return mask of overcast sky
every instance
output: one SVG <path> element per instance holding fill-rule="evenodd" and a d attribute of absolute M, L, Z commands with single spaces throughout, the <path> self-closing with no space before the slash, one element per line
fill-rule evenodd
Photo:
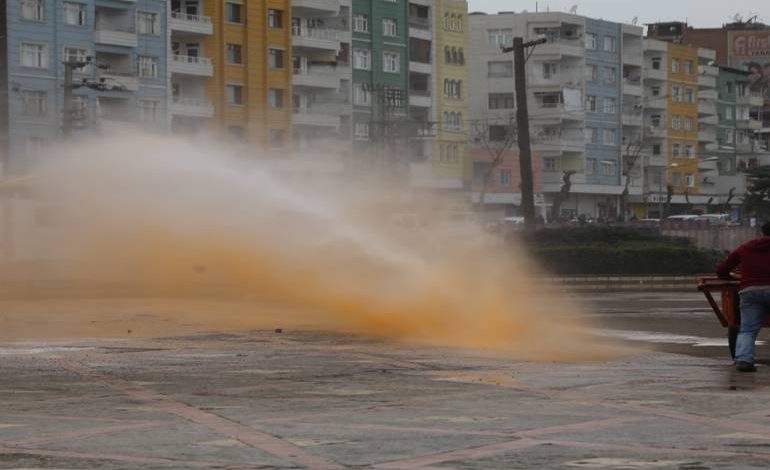
<path fill-rule="evenodd" d="M 534 12 L 537 3 L 541 11 L 545 11 L 548 5 L 551 11 L 568 11 L 572 5 L 578 5 L 578 14 L 585 16 L 605 19 L 613 21 L 630 23 L 634 17 L 638 17 L 640 25 L 651 22 L 688 20 L 689 24 L 698 27 L 718 27 L 727 22 L 736 14 L 742 15 L 745 19 L 757 15 L 766 22 L 770 22 L 770 0 L 702 0 L 698 1 L 686 0 L 541 0 L 537 2 L 532 0 L 469 0 L 469 11 L 481 11 L 492 13 L 499 11 L 518 11 L 526 10 Z"/>

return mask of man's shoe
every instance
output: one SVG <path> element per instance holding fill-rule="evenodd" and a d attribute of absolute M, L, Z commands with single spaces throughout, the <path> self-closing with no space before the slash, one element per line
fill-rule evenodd
<path fill-rule="evenodd" d="M 736 370 L 740 372 L 745 372 L 749 373 L 752 372 L 756 372 L 756 368 L 753 364 L 746 362 L 738 362 L 736 365 Z"/>

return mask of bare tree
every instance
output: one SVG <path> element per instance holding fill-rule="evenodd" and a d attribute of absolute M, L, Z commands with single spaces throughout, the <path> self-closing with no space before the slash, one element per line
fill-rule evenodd
<path fill-rule="evenodd" d="M 632 179 L 632 175 L 637 166 L 645 148 L 648 146 L 643 134 L 637 139 L 630 140 L 626 147 L 623 156 L 623 162 L 621 170 L 622 177 L 624 178 L 624 188 L 620 196 L 620 213 L 624 220 L 628 211 L 628 198 L 630 191 L 630 186 Z"/>
<path fill-rule="evenodd" d="M 568 199 L 571 189 L 572 184 L 571 179 L 576 172 L 574 171 L 565 171 L 563 174 L 563 183 L 559 191 L 554 198 L 552 206 L 552 212 L 551 216 L 554 221 L 558 221 L 560 215 L 561 205 Z"/>
<path fill-rule="evenodd" d="M 663 214 L 660 214 L 660 219 L 661 221 L 667 217 L 670 213 L 670 207 L 671 203 L 674 193 L 674 188 L 670 185 L 666 185 L 666 199 Z"/>
<path fill-rule="evenodd" d="M 736 187 L 732 187 L 729 191 L 728 196 L 725 202 L 722 207 L 721 213 L 727 213 L 730 209 L 730 205 L 735 196 Z"/>
<path fill-rule="evenodd" d="M 482 177 L 482 186 L 479 199 L 478 206 L 480 210 L 484 210 L 486 196 L 492 181 L 493 173 L 504 161 L 508 153 L 517 142 L 516 122 L 513 114 L 503 118 L 479 121 L 474 124 L 473 135 L 473 141 L 489 155 L 490 159 Z"/>

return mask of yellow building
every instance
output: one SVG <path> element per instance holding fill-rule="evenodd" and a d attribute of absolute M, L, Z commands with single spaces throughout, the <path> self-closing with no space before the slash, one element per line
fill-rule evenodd
<path fill-rule="evenodd" d="M 172 5 L 172 81 L 174 100 L 172 124 L 175 131 L 201 132 L 208 129 L 213 135 L 270 148 L 289 147 L 291 136 L 292 61 L 291 56 L 291 10 L 289 0 L 248 1 L 244 0 L 173 0 Z"/>
<path fill-rule="evenodd" d="M 698 120 L 699 100 L 698 96 L 699 58 L 697 47 L 668 43 L 668 61 L 667 106 L 668 112 L 666 118 L 668 126 L 668 184 L 672 186 L 675 192 L 681 194 L 686 192 L 691 195 L 700 194 L 699 181 L 699 155 Z"/>
<path fill-rule="evenodd" d="M 435 7 L 435 66 L 437 135 L 432 151 L 432 164 L 434 176 L 440 180 L 445 180 L 447 187 L 461 187 L 468 155 L 469 111 L 469 87 L 466 53 L 468 53 L 468 3 L 464 0 L 436 0 Z"/>

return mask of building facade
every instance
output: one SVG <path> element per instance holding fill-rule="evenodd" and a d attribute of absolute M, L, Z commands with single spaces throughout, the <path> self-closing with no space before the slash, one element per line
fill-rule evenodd
<path fill-rule="evenodd" d="M 74 71 L 73 101 L 69 105 L 69 123 L 80 132 L 109 132 L 141 128 L 163 132 L 167 126 L 167 104 L 169 100 L 167 62 L 167 2 L 160 0 L 121 1 L 117 0 L 88 0 L 74 2 L 47 0 L 0 1 L 3 18 L 0 34 L 3 38 L 1 79 L 2 89 L 0 132 L 5 154 L 4 168 L 9 174 L 27 172 L 46 148 L 62 135 L 65 112 L 64 93 L 65 61 L 89 62 Z"/>

